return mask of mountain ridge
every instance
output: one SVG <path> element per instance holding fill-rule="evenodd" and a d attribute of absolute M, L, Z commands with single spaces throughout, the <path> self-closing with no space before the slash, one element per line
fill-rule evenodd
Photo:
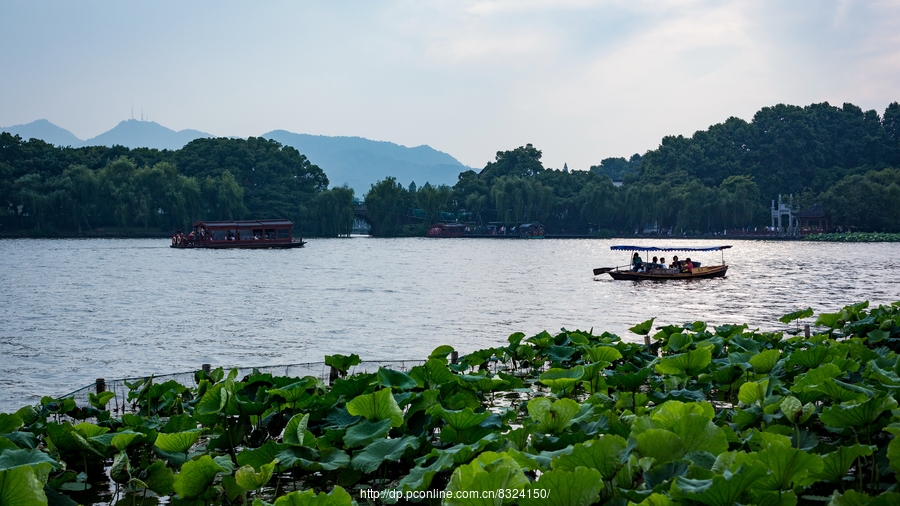
<path fill-rule="evenodd" d="M 471 170 L 448 153 L 439 151 L 427 145 L 409 147 L 388 141 L 377 141 L 357 136 L 331 136 L 296 133 L 278 128 L 258 136 L 295 148 L 326 173 L 333 188 L 345 184 L 354 189 L 357 196 L 361 196 L 368 191 L 371 185 L 388 177 L 392 177 L 405 186 L 414 181 L 420 186 L 425 183 L 455 185 L 460 172 Z M 27 124 L 4 127 L 0 130 L 28 139 L 35 138 L 62 147 L 109 146 L 120 145 L 131 148 L 148 148 L 176 150 L 196 139 L 218 137 L 211 134 L 191 129 L 176 131 L 152 121 L 130 119 L 121 121 L 112 129 L 83 141 L 67 130 L 43 118 Z"/>

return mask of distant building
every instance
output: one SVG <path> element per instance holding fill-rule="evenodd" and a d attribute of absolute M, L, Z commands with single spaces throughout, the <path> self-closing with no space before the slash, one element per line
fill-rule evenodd
<path fill-rule="evenodd" d="M 799 223 L 800 232 L 803 234 L 810 233 L 827 232 L 830 228 L 830 219 L 820 204 L 816 204 L 804 210 L 794 214 L 794 216 Z"/>

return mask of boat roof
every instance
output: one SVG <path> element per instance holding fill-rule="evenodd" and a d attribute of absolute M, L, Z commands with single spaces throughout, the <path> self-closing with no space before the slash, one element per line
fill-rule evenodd
<path fill-rule="evenodd" d="M 644 246 L 622 245 L 616 245 L 610 247 L 611 250 L 624 251 L 660 251 L 664 252 L 677 251 L 697 251 L 701 252 L 706 251 L 719 251 L 733 247 L 730 245 L 726 245 L 702 248 L 692 247 L 652 247 Z"/>
<path fill-rule="evenodd" d="M 273 227 L 292 227 L 293 223 L 291 221 L 282 219 L 274 219 L 270 220 L 247 220 L 225 221 L 201 221 L 194 224 L 194 226 L 204 226 L 208 228 L 249 228 L 254 227 L 258 228 Z"/>

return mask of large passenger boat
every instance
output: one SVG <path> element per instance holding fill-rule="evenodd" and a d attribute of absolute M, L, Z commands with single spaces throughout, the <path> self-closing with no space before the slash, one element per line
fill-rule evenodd
<path fill-rule="evenodd" d="M 243 220 L 241 221 L 203 221 L 195 223 L 191 232 L 186 234 L 179 230 L 172 238 L 171 248 L 210 248 L 215 249 L 238 248 L 248 249 L 277 248 L 285 249 L 302 247 L 306 243 L 300 238 L 293 238 L 292 233 L 292 222 L 285 220 Z"/>
<path fill-rule="evenodd" d="M 620 245 L 611 246 L 610 250 L 634 252 L 632 260 L 628 265 L 615 267 L 597 268 L 593 270 L 594 275 L 608 274 L 615 280 L 673 280 L 700 279 L 724 277 L 728 268 L 724 261 L 724 250 L 733 246 L 727 245 L 704 248 L 684 247 L 654 247 Z M 699 262 L 687 259 L 675 261 L 676 256 L 671 264 L 655 263 L 646 261 L 639 257 L 640 253 L 645 253 L 645 256 L 652 252 L 711 252 L 716 251 L 722 252 L 722 265 L 701 266 Z M 641 261 L 635 261 L 635 257 Z"/>

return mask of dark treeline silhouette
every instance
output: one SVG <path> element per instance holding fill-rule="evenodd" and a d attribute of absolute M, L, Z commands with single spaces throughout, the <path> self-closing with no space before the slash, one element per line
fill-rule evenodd
<path fill-rule="evenodd" d="M 882 115 L 847 103 L 838 108 L 825 103 L 803 107 L 782 105 L 760 109 L 749 123 L 735 117 L 688 137 L 668 136 L 658 148 L 629 158 L 607 158 L 587 172 L 544 168 L 540 151 L 531 144 L 499 153 L 478 173 L 471 170 L 461 173 L 455 186 L 403 186 L 391 176 L 373 185 L 364 200 L 374 236 L 423 235 L 429 223 L 449 219 L 479 225 L 495 222 L 509 227 L 528 222 L 542 222 L 549 233 L 566 234 L 653 232 L 663 230 L 679 235 L 765 227 L 769 222 L 768 204 L 780 194 L 793 194 L 801 208 L 819 203 L 831 217 L 833 225 L 865 231 L 900 232 L 900 104 L 892 102 Z M 349 234 L 354 221 L 353 191 L 347 187 L 329 189 L 326 174 L 295 149 L 266 139 L 198 139 L 175 151 L 116 147 L 58 148 L 39 140 L 25 140 L 3 132 L 0 145 L 0 233 L 20 230 L 46 234 L 114 226 L 129 230 L 170 231 L 201 219 L 290 218 L 303 235 L 333 236 Z"/>

